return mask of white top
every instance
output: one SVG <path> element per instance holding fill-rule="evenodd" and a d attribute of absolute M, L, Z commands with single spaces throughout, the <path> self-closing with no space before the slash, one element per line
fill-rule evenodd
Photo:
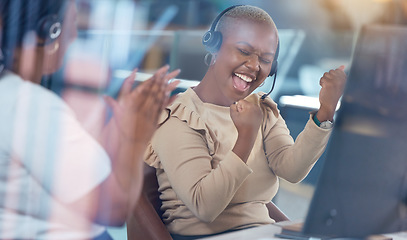
<path fill-rule="evenodd" d="M 40 86 L 23 80 L 18 76 L 9 72 L 4 72 L 0 79 L 0 239 L 77 239 L 92 238 L 102 233 L 106 228 L 93 223 L 79 213 L 67 208 L 65 204 L 75 202 L 107 178 L 111 171 L 111 162 L 106 152 L 80 125 L 76 119 L 73 112 L 58 96 Z"/>

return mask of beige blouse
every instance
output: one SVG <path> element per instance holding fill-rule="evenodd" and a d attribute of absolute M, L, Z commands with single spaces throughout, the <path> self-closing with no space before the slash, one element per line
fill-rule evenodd
<path fill-rule="evenodd" d="M 171 233 L 185 235 L 198 235 L 218 233 L 223 231 L 267 224 L 275 222 L 268 215 L 268 211 L 265 205 L 274 197 L 278 189 L 278 177 L 282 178 L 292 182 L 299 182 L 307 175 L 313 165 L 323 152 L 328 141 L 331 130 L 320 129 L 310 118 L 303 131 L 294 142 L 285 123 L 277 108 L 277 104 L 267 97 L 264 101 L 259 100 L 262 94 L 252 94 L 247 99 L 253 102 L 260 103 L 264 113 L 264 118 L 252 151 L 246 164 L 236 155 L 231 151 L 237 138 L 237 131 L 230 115 L 230 108 L 202 102 L 193 89 L 189 89 L 178 97 L 174 103 L 168 107 L 161 117 L 159 130 L 158 128 L 147 151 L 145 161 L 151 166 L 156 167 L 162 203 L 163 217 L 168 229 Z"/>

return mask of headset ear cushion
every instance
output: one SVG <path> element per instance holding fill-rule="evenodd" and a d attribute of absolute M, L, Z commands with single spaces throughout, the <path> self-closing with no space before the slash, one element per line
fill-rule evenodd
<path fill-rule="evenodd" d="M 217 31 L 208 31 L 203 35 L 202 42 L 205 47 L 206 50 L 212 53 L 218 52 L 222 43 L 222 36 L 221 32 Z"/>
<path fill-rule="evenodd" d="M 43 18 L 38 22 L 37 29 L 37 33 L 40 38 L 45 40 L 46 42 L 48 41 L 52 41 L 59 37 L 61 33 L 62 28 L 61 23 L 58 18 L 57 15 L 48 15 Z"/>

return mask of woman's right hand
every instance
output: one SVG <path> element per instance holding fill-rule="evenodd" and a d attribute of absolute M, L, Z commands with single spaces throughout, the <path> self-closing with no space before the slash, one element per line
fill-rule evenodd
<path fill-rule="evenodd" d="M 123 84 L 119 97 L 117 101 L 109 97 L 106 99 L 109 105 L 112 107 L 114 116 L 113 117 L 119 129 L 120 135 L 131 141 L 147 144 L 150 140 L 157 127 L 158 118 L 164 107 L 170 103 L 175 97 L 170 98 L 170 93 L 175 89 L 179 82 L 179 81 L 168 83 L 169 80 L 175 78 L 180 72 L 178 69 L 168 74 L 169 66 L 164 66 L 157 71 L 151 78 L 143 82 L 134 89 L 132 89 L 136 73 L 136 70 L 127 78 Z"/>
<path fill-rule="evenodd" d="M 230 106 L 230 115 L 236 127 L 239 134 L 255 133 L 257 134 L 259 128 L 263 117 L 260 107 L 256 105 L 245 100 L 240 100 Z"/>
<path fill-rule="evenodd" d="M 260 107 L 252 103 L 245 100 L 239 100 L 238 102 L 231 105 L 230 108 L 230 115 L 236 127 L 238 134 L 238 138 L 232 151 L 236 154 L 246 163 L 248 157 L 249 156 L 257 136 L 259 128 L 262 122 L 263 116 L 262 111 Z"/>

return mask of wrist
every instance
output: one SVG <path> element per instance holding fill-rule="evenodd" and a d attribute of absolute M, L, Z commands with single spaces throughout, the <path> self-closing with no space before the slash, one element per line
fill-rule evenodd
<path fill-rule="evenodd" d="M 335 113 L 335 109 L 329 109 L 322 107 L 315 113 L 315 115 L 320 122 L 323 122 L 329 120 L 329 121 L 333 121 L 333 117 Z"/>
<path fill-rule="evenodd" d="M 317 113 L 314 113 L 314 114 L 312 118 L 315 124 L 316 124 L 319 128 L 321 123 L 317 117 Z"/>
<path fill-rule="evenodd" d="M 256 137 L 254 136 L 248 135 L 250 136 L 245 136 L 239 135 L 232 150 L 242 161 L 246 163 L 247 160 L 253 148 Z"/>
<path fill-rule="evenodd" d="M 317 113 L 315 113 L 313 117 L 312 117 L 315 124 L 319 127 L 325 129 L 331 129 L 333 126 L 333 121 L 329 120 L 325 120 L 321 122 L 318 118 L 317 115 L 318 111 Z"/>

